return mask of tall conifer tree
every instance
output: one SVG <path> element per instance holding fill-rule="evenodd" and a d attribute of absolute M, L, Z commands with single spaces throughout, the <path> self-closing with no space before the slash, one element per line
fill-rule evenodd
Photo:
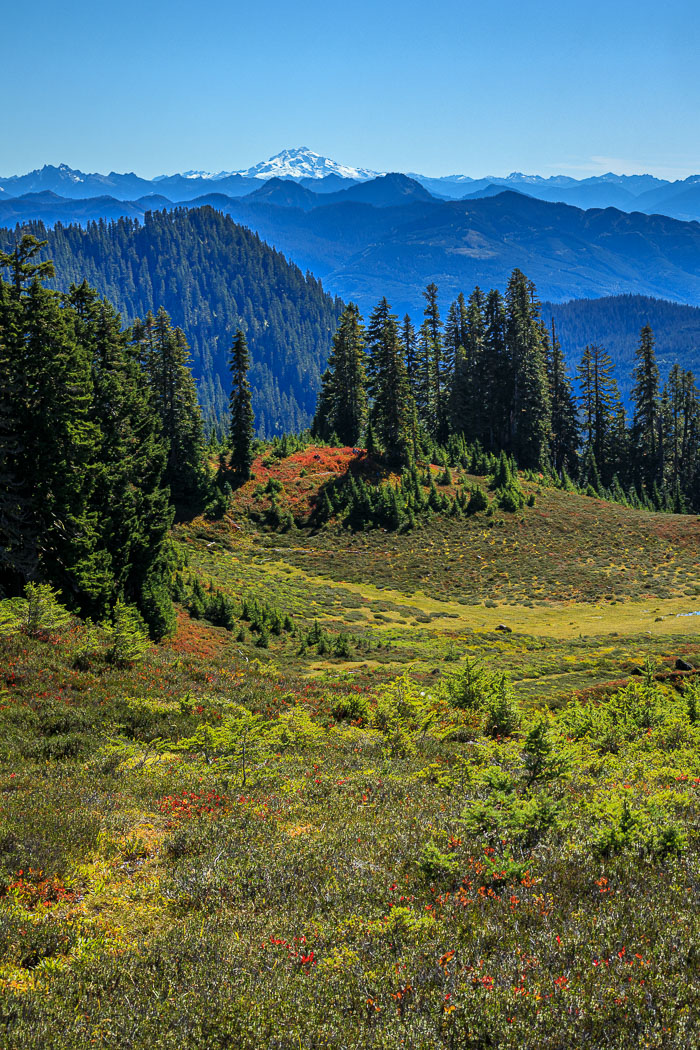
<path fill-rule="evenodd" d="M 138 359 L 138 348 L 129 342 L 114 308 L 85 283 L 72 287 L 64 299 L 76 316 L 76 332 L 90 359 L 93 388 L 92 417 L 100 429 L 97 475 L 93 498 L 101 547 L 109 559 L 110 589 L 102 598 L 102 606 L 112 607 L 119 599 L 138 607 L 155 639 L 168 634 L 174 625 L 174 613 L 169 591 L 171 568 L 168 534 L 173 516 L 165 475 L 167 448 L 152 392 Z M 93 615 L 104 612 L 104 608 L 94 608 Z"/>
<path fill-rule="evenodd" d="M 512 370 L 512 397 L 510 417 L 510 444 L 520 466 L 533 468 L 543 466 L 547 458 L 551 425 L 551 413 L 546 368 L 546 357 L 538 303 L 532 283 L 527 280 L 520 270 L 515 269 L 510 277 L 506 297 L 506 336 L 508 353 Z"/>
<path fill-rule="evenodd" d="M 565 471 L 571 474 L 575 472 L 577 459 L 577 450 L 579 441 L 575 402 L 560 343 L 557 337 L 554 319 L 551 321 L 551 338 L 548 342 L 548 357 L 547 362 L 551 409 L 551 458 L 553 467 L 561 477 Z"/>
<path fill-rule="evenodd" d="M 173 327 L 166 311 L 161 307 L 154 318 L 149 312 L 144 323 L 136 322 L 132 331 L 132 341 L 140 347 L 141 358 L 154 395 L 154 404 L 161 421 L 164 436 L 168 442 L 165 479 L 171 490 L 172 499 L 176 506 L 196 504 L 202 495 L 206 480 L 203 467 L 204 451 L 204 429 L 195 384 L 190 368 L 190 353 L 185 336 L 181 329 Z"/>
<path fill-rule="evenodd" d="M 662 484 L 662 469 L 658 428 L 659 422 L 659 374 L 655 353 L 653 332 L 650 326 L 646 325 L 641 329 L 639 346 L 636 351 L 637 364 L 634 370 L 635 385 L 632 391 L 632 400 L 634 405 L 633 436 L 638 463 L 638 470 L 641 480 L 651 489 L 654 483 Z"/>
<path fill-rule="evenodd" d="M 340 318 L 326 372 L 323 377 L 322 388 L 314 427 L 319 435 L 328 439 L 333 432 L 344 445 L 358 445 L 367 419 L 367 401 L 364 345 L 365 335 L 359 310 L 355 304 L 349 303 Z"/>
<path fill-rule="evenodd" d="M 441 441 L 446 440 L 448 429 L 448 396 L 452 375 L 453 359 L 450 353 L 450 349 L 445 346 L 438 303 L 438 289 L 436 283 L 430 283 L 423 294 L 426 301 L 424 312 L 423 344 L 422 348 L 425 355 L 425 370 L 428 383 L 427 418 L 428 427 L 433 437 Z"/>
<path fill-rule="evenodd" d="M 250 477 L 253 458 L 254 419 L 248 373 L 250 362 L 246 339 L 243 331 L 239 329 L 233 341 L 229 361 L 232 378 L 232 386 L 230 398 L 230 422 L 231 468 L 239 479 L 246 480 Z"/>
<path fill-rule="evenodd" d="M 383 298 L 370 316 L 367 332 L 368 362 L 368 389 L 372 399 L 371 416 L 374 429 L 388 458 L 400 462 L 407 462 L 411 455 L 415 423 L 415 407 L 411 393 L 400 341 L 396 317 L 391 312 L 387 299 Z"/>

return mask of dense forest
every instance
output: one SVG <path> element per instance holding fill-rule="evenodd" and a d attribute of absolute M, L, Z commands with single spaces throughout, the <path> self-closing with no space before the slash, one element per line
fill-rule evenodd
<path fill-rule="evenodd" d="M 575 478 L 584 489 L 635 505 L 678 511 L 700 508 L 700 397 L 693 374 L 674 363 L 662 387 L 651 326 L 642 326 L 632 367 L 632 416 L 628 420 L 609 353 L 600 344 L 585 345 L 576 369 L 576 393 L 565 363 L 555 322 L 545 324 L 534 284 L 517 268 L 511 275 L 505 296 L 475 288 L 468 299 L 461 293 L 451 305 L 444 323 L 440 316 L 437 285 L 430 284 L 424 294 L 424 320 L 417 332 L 407 314 L 401 325 L 383 297 L 365 327 L 356 306 L 350 303 L 341 318 L 318 403 L 313 429 L 322 438 L 344 444 L 376 446 L 393 461 L 407 465 L 457 441 L 487 453 L 509 455 L 520 468 L 548 472 L 566 483 Z M 509 485 L 509 467 L 501 465 L 503 485 Z"/>
<path fill-rule="evenodd" d="M 229 383 L 227 354 L 237 329 L 245 331 L 251 355 L 250 379 L 258 434 L 264 437 L 302 429 L 311 420 L 318 386 L 342 304 L 324 293 L 321 284 L 261 241 L 258 236 L 209 207 L 147 213 L 143 224 L 129 218 L 91 223 L 85 229 L 76 225 L 46 229 L 42 223 L 30 223 L 22 230 L 48 243 L 40 258 L 54 260 L 56 271 L 48 286 L 63 291 L 85 279 L 114 305 L 128 324 L 163 306 L 175 325 L 185 330 L 191 347 L 193 369 L 205 418 L 223 421 L 227 413 Z M 0 249 L 10 252 L 17 239 L 17 230 L 0 230 Z"/>
<path fill-rule="evenodd" d="M 700 308 L 647 296 L 630 294 L 590 299 L 577 299 L 562 303 L 542 302 L 542 315 L 548 321 L 553 317 L 568 368 L 574 372 L 585 344 L 603 344 L 614 363 L 621 396 L 624 403 L 629 404 L 633 382 L 633 371 L 640 329 L 648 324 L 656 336 L 658 365 L 661 376 L 665 381 L 674 363 L 685 370 L 695 370 L 700 356 Z"/>
<path fill-rule="evenodd" d="M 39 260 L 42 243 L 26 234 L 10 253 L 0 252 L 0 269 L 9 271 L 9 280 L 0 280 L 0 596 L 20 595 L 28 582 L 58 588 L 69 606 L 96 620 L 115 615 L 118 620 L 145 623 L 154 639 L 170 632 L 174 616 L 170 590 L 173 567 L 169 533 L 176 511 L 199 506 L 209 484 L 204 465 L 204 431 L 184 333 L 173 326 L 163 308 L 124 331 L 114 307 L 84 281 L 61 294 L 44 286 L 55 276 L 52 262 Z"/>

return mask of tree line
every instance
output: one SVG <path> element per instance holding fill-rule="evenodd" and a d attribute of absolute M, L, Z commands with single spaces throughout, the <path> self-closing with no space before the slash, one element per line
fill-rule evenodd
<path fill-rule="evenodd" d="M 320 281 L 302 270 L 229 216 L 207 207 L 146 212 L 143 222 L 129 218 L 50 228 L 39 222 L 27 223 L 21 230 L 49 243 L 39 257 L 53 260 L 57 271 L 48 286 L 63 291 L 85 279 L 115 306 L 128 325 L 162 305 L 175 324 L 187 333 L 200 402 L 207 427 L 216 424 L 223 435 L 227 426 L 228 388 L 227 354 L 238 328 L 244 331 L 251 350 L 250 380 L 258 436 L 269 437 L 306 428 L 312 419 L 320 377 L 343 304 L 325 292 Z M 11 251 L 17 238 L 16 230 L 0 230 L 0 250 Z"/>
<path fill-rule="evenodd" d="M 108 617 L 119 604 L 137 610 L 154 639 L 170 632 L 174 618 L 171 593 L 174 562 L 168 535 L 175 515 L 201 508 L 216 491 L 206 464 L 204 429 L 186 338 L 162 308 L 124 329 L 116 309 L 84 281 L 61 293 L 44 286 L 54 275 L 53 263 L 39 260 L 43 243 L 25 234 L 10 252 L 0 252 L 0 267 L 9 277 L 0 281 L 0 598 L 21 595 L 28 581 L 48 581 L 74 609 L 96 620 Z M 242 432 L 249 445 L 241 454 L 249 465 L 253 422 L 244 335 L 238 331 L 232 357 L 244 366 L 239 397 L 245 417 Z"/>
<path fill-rule="evenodd" d="M 475 288 L 468 299 L 461 293 L 450 307 L 443 324 L 438 308 L 438 287 L 432 282 L 425 291 L 424 319 L 417 331 L 408 315 L 400 323 L 383 297 L 365 325 L 357 307 L 350 302 L 340 318 L 318 400 L 312 431 L 321 439 L 380 450 L 391 462 L 408 465 L 436 445 L 444 447 L 455 436 L 491 454 L 507 453 L 523 469 L 546 471 L 599 492 L 628 493 L 632 502 L 680 511 L 700 509 L 700 396 L 693 374 L 675 364 L 662 388 L 651 327 L 643 326 L 635 356 L 632 418 L 627 417 L 608 352 L 601 345 L 586 345 L 577 370 L 576 387 L 567 371 L 555 325 L 545 323 L 534 284 L 518 268 L 511 274 L 505 294 Z"/>

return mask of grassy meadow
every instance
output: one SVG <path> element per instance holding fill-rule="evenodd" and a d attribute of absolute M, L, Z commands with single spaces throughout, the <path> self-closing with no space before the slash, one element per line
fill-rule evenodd
<path fill-rule="evenodd" d="M 595 1050 L 644 1047 L 692 1050 L 700 1044 L 700 523 L 695 517 L 648 513 L 549 487 L 532 475 L 521 483 L 531 503 L 517 513 L 427 514 L 410 532 L 350 531 L 337 520 L 319 525 L 316 512 L 324 484 L 348 470 L 372 470 L 350 449 L 321 448 L 256 460 L 253 479 L 235 493 L 223 517 L 182 521 L 174 528 L 179 596 L 177 632 L 133 664 L 109 662 L 101 629 L 74 620 L 63 629 L 0 636 L 0 1047 L 123 1050 L 354 1048 Z M 216 626 L 201 610 L 215 596 L 236 613 L 228 626 Z M 488 481 L 454 472 L 445 492 Z M 287 524 L 269 527 L 273 499 Z"/>

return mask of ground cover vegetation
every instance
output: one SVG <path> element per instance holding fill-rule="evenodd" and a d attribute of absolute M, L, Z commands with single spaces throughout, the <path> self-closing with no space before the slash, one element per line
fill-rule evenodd
<path fill-rule="evenodd" d="M 366 329 L 351 306 L 341 319 L 316 421 L 342 430 L 343 445 L 299 433 L 263 443 L 253 437 L 245 335 L 232 338 L 229 437 L 204 439 L 183 337 L 163 311 L 123 332 L 117 314 L 84 284 L 63 295 L 43 289 L 34 241 L 2 257 L 12 279 L 0 287 L 0 354 L 21 395 L 0 401 L 3 556 L 0 613 L 0 1045 L 44 1048 L 397 1047 L 692 1048 L 700 1038 L 698 882 L 700 850 L 700 524 L 696 515 L 654 511 L 645 479 L 619 497 L 552 463 L 552 430 L 538 428 L 518 448 L 490 446 L 480 434 L 450 430 L 450 380 L 424 402 L 411 391 L 425 359 L 411 361 L 385 300 Z M 55 442 L 39 471 L 41 501 L 24 484 L 40 454 L 45 415 Z M 430 293 L 423 342 L 445 359 L 439 317 Z M 145 554 L 139 538 L 152 519 L 160 523 Z M 539 446 L 546 460 L 520 460 Z"/>

